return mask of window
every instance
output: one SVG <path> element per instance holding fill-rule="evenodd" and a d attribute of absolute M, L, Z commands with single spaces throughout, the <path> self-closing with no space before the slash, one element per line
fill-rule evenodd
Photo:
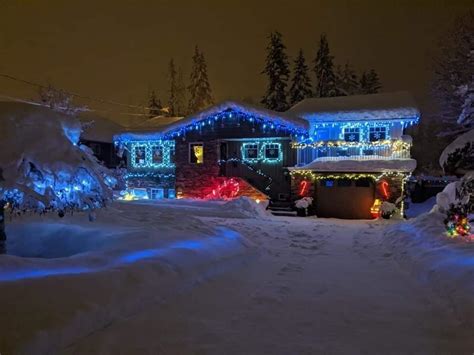
<path fill-rule="evenodd" d="M 146 148 L 143 144 L 143 146 L 135 146 L 133 150 L 134 157 L 133 157 L 135 165 L 136 166 L 144 166 L 146 163 Z"/>
<path fill-rule="evenodd" d="M 257 160 L 258 158 L 258 144 L 254 143 L 244 143 L 242 147 L 243 156 L 243 160 L 246 161 Z"/>
<path fill-rule="evenodd" d="M 323 187 L 333 187 L 334 185 L 334 180 L 326 179 L 324 179 L 320 181 L 320 185 Z"/>
<path fill-rule="evenodd" d="M 379 126 L 381 127 L 370 127 L 369 130 L 369 139 L 371 142 L 381 140 L 385 140 L 387 136 L 387 127 L 383 126 Z"/>
<path fill-rule="evenodd" d="M 281 160 L 281 145 L 278 143 L 265 143 L 263 146 L 265 160 L 270 161 L 277 161 Z"/>
<path fill-rule="evenodd" d="M 352 185 L 352 181 L 349 179 L 339 179 L 337 182 L 337 186 L 340 187 L 350 187 Z"/>
<path fill-rule="evenodd" d="M 348 142 L 359 142 L 360 140 L 360 128 L 344 128 L 344 140 Z"/>
<path fill-rule="evenodd" d="M 190 149 L 189 155 L 190 157 L 190 163 L 199 164 L 203 164 L 203 143 L 192 143 L 189 145 Z"/>
<path fill-rule="evenodd" d="M 164 147 L 155 145 L 151 147 L 152 157 L 152 163 L 155 164 L 162 164 L 163 162 L 163 148 Z"/>
<path fill-rule="evenodd" d="M 151 196 L 151 199 L 163 199 L 164 197 L 164 189 L 162 188 L 151 188 L 150 192 Z"/>

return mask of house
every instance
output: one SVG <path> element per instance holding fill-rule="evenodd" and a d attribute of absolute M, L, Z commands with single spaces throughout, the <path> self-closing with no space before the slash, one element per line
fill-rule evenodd
<path fill-rule="evenodd" d="M 267 199 L 291 202 L 291 181 L 288 167 L 296 165 L 296 151 L 291 147 L 292 141 L 305 138 L 308 130 L 308 122 L 303 119 L 241 103 L 228 101 L 212 107 L 196 114 L 180 119 L 153 130 L 136 130 L 115 136 L 115 142 L 128 156 L 128 184 L 134 195 L 145 196 L 149 198 L 173 197 L 194 198 L 210 198 L 248 196 L 257 199 Z"/>
<path fill-rule="evenodd" d="M 117 156 L 113 142 L 113 136 L 123 131 L 126 128 L 105 118 L 98 116 L 91 112 L 84 112 L 79 117 L 82 124 L 83 128 L 80 138 L 80 143 L 89 147 L 100 162 L 101 161 L 107 168 L 115 168 L 121 164 L 121 159 Z"/>
<path fill-rule="evenodd" d="M 243 195 L 259 200 L 265 198 L 276 204 L 291 204 L 297 199 L 307 196 L 314 197 L 316 212 L 321 217 L 355 218 L 369 218 L 378 213 L 383 201 L 398 203 L 403 211 L 403 202 L 398 201 L 404 192 L 405 181 L 416 167 L 416 162 L 410 156 L 411 137 L 405 135 L 405 129 L 419 120 L 419 112 L 410 95 L 404 92 L 303 100 L 286 112 L 281 113 L 242 103 L 227 101 L 195 114 L 153 128 L 130 131 L 115 136 L 115 145 L 128 156 L 128 192 L 136 197 L 153 198 L 230 198 Z"/>
<path fill-rule="evenodd" d="M 420 114 L 411 96 L 405 92 L 312 99 L 304 100 L 293 107 L 286 113 L 306 119 L 309 123 L 309 140 L 294 143 L 298 157 L 296 167 L 291 168 L 293 196 L 314 196 L 317 215 L 323 217 L 352 218 L 369 218 L 380 213 L 379 209 L 383 201 L 397 204 L 403 214 L 403 200 L 405 184 L 411 173 L 416 167 L 416 161 L 410 157 L 411 137 L 404 134 L 407 127 L 418 122 Z"/>

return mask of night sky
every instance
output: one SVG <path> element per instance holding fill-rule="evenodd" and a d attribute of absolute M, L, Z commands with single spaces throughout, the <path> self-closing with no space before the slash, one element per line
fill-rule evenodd
<path fill-rule="evenodd" d="M 110 0 L 94 1 L 2 0 L 0 4 L 0 72 L 43 83 L 48 81 L 61 88 L 91 96 L 95 96 L 130 104 L 146 104 L 148 88 L 155 88 L 162 100 L 166 100 L 166 80 L 167 64 L 171 56 L 184 69 L 187 82 L 194 45 L 198 44 L 207 59 L 211 84 L 216 101 L 225 99 L 260 98 L 265 89 L 265 77 L 259 73 L 263 69 L 268 32 L 278 30 L 283 34 L 290 58 L 294 58 L 298 49 L 303 48 L 307 59 L 314 59 L 320 34 L 325 31 L 336 63 L 343 64 L 348 60 L 358 71 L 372 67 L 380 74 L 384 91 L 408 89 L 413 92 L 423 109 L 430 109 L 432 103 L 428 100 L 428 90 L 431 77 L 432 56 L 436 54 L 436 44 L 439 36 L 457 16 L 474 7 L 474 1 L 230 1 L 126 1 Z M 0 78 L 0 94 L 25 98 L 35 98 L 35 89 Z M 103 115 L 123 121 L 125 116 L 118 114 L 120 107 L 99 105 L 93 102 L 85 102 L 91 107 L 110 110 Z"/>

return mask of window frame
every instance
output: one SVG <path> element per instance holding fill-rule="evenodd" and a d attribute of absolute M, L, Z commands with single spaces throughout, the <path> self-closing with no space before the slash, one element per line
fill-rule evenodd
<path fill-rule="evenodd" d="M 259 143 L 249 142 L 244 142 L 242 145 L 241 150 L 242 160 L 245 162 L 254 163 L 259 161 L 260 159 L 260 154 Z M 257 154 L 255 158 L 252 158 L 248 157 L 247 152 L 247 147 L 250 146 L 255 146 L 256 152 Z"/>
<path fill-rule="evenodd" d="M 371 126 L 373 127 L 369 127 L 368 134 L 368 141 L 370 142 L 374 142 L 386 140 L 388 135 L 388 127 L 386 126 Z M 383 133 L 383 138 L 373 139 L 372 139 L 371 135 L 376 133 Z"/>
<path fill-rule="evenodd" d="M 361 134 L 362 132 L 360 127 L 343 127 L 343 135 L 344 141 L 349 142 L 361 142 Z M 358 138 L 357 140 L 348 140 L 346 136 L 350 135 L 351 134 L 356 134 Z"/>
<path fill-rule="evenodd" d="M 283 152 L 281 143 L 275 142 L 264 142 L 262 145 L 261 150 L 263 158 L 261 159 L 265 162 L 271 163 L 275 163 L 282 162 L 283 158 Z M 268 149 L 277 149 L 278 153 L 278 157 L 267 157 L 266 153 Z M 276 146 L 274 147 L 267 147 L 269 146 Z"/>

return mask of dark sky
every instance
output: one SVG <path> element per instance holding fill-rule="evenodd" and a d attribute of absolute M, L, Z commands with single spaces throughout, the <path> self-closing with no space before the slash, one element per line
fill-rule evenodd
<path fill-rule="evenodd" d="M 133 104 L 145 104 L 148 87 L 154 87 L 162 98 L 166 98 L 166 67 L 171 56 L 184 68 L 187 80 L 194 45 L 198 44 L 205 54 L 208 64 L 210 81 L 217 101 L 228 98 L 261 97 L 265 88 L 265 79 L 260 73 L 263 67 L 268 33 L 276 29 L 283 33 L 289 56 L 293 58 L 300 47 L 304 49 L 307 59 L 314 59 L 319 34 L 326 31 L 336 63 L 351 62 L 356 69 L 375 68 L 379 73 L 386 91 L 406 89 L 413 92 L 424 109 L 432 106 L 427 99 L 432 59 L 436 49 L 437 38 L 458 15 L 474 7 L 474 1 L 335 1 L 279 1 L 275 0 L 253 1 L 189 1 L 134 1 L 104 0 L 98 1 L 0 0 L 0 72 L 39 82 L 49 81 L 62 88 L 83 94 Z M 0 78 L 0 94 L 33 98 L 35 90 Z M 99 105 L 87 101 L 88 106 L 123 112 L 121 107 Z M 116 113 L 107 115 L 119 120 L 125 119 Z"/>

